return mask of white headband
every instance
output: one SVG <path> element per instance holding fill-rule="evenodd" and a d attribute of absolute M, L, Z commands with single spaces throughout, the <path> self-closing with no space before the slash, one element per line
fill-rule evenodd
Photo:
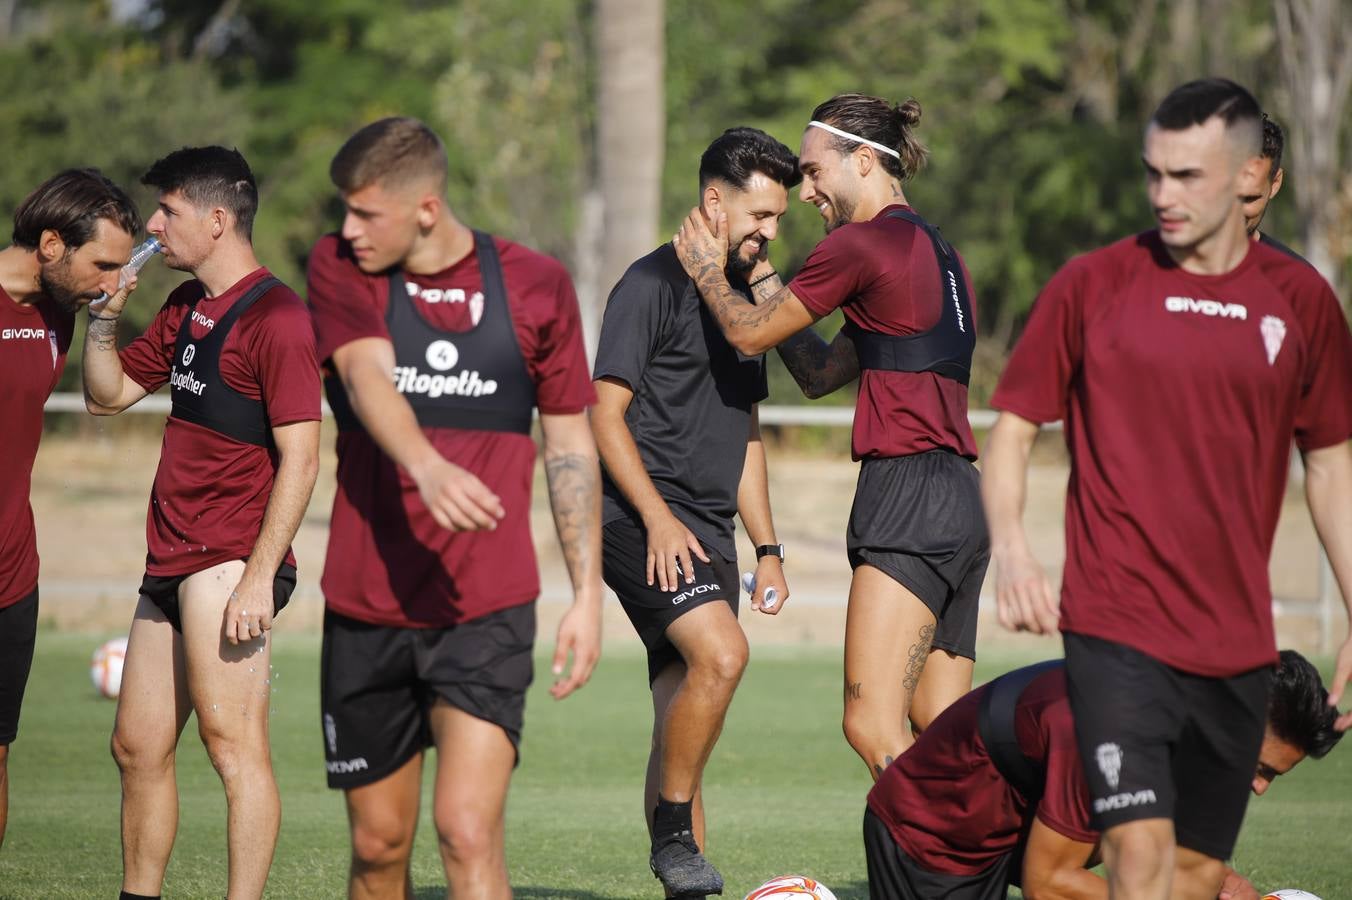
<path fill-rule="evenodd" d="M 874 141 L 856 135 L 822 122 L 814 120 L 809 122 L 809 127 L 815 127 L 820 128 L 837 136 L 854 142 L 866 145 L 900 159 L 900 153 L 896 150 Z"/>

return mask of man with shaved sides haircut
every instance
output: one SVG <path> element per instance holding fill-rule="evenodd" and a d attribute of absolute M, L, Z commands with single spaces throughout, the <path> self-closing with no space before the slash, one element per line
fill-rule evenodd
<path fill-rule="evenodd" d="M 387 118 L 360 129 L 337 152 L 329 171 L 346 207 L 341 232 L 322 237 L 309 256 L 309 298 L 330 403 L 337 421 L 338 480 L 322 587 L 326 600 L 321 668 L 322 731 L 329 786 L 345 791 L 351 842 L 350 898 L 412 897 L 410 859 L 418 816 L 425 749 L 437 748 L 433 816 L 450 893 L 458 900 L 505 900 L 511 896 L 504 844 L 505 801 L 522 734 L 526 690 L 532 679 L 536 604 L 541 588 L 529 523 L 536 446 L 530 432 L 538 409 L 547 486 L 574 598 L 558 627 L 551 694 L 559 700 L 586 683 L 599 656 L 601 600 L 600 473 L 586 410 L 596 400 L 586 366 L 578 304 L 567 272 L 560 263 L 514 242 L 471 229 L 455 216 L 446 198 L 448 158 L 439 136 L 416 118 Z"/>
<path fill-rule="evenodd" d="M 57 174 L 33 190 L 14 213 L 12 244 L 0 251 L 0 420 L 6 424 L 0 435 L 0 560 L 0 846 L 4 839 L 7 824 L 9 748 L 17 736 L 21 706 L 32 663 L 37 631 L 39 563 L 33 512 L 30 503 L 31 475 L 42 433 L 44 404 L 60 380 L 72 339 L 77 311 L 104 293 L 116 292 L 119 271 L 127 262 L 142 220 L 126 193 L 94 169 L 70 169 Z"/>
<path fill-rule="evenodd" d="M 632 264 L 608 298 L 594 372 L 599 399 L 592 424 L 606 469 L 604 507 L 604 573 L 648 651 L 654 722 L 644 799 L 651 841 L 650 865 L 670 896 L 701 896 L 722 891 L 722 877 L 703 855 L 705 843 L 701 777 L 747 662 L 749 646 L 737 619 L 739 591 L 733 516 L 739 513 L 757 554 L 752 608 L 774 616 L 789 597 L 783 571 L 784 547 L 777 540 L 770 511 L 765 455 L 756 406 L 768 393 L 763 356 L 744 356 L 730 346 L 711 319 L 669 242 Z M 787 190 L 800 180 L 792 151 L 762 131 L 744 127 L 727 130 L 704 151 L 699 168 L 700 208 L 707 218 L 726 215 L 731 236 L 727 273 L 744 297 L 750 297 L 749 273 L 765 259 L 787 205 Z"/>
<path fill-rule="evenodd" d="M 818 208 L 827 234 L 786 286 L 766 258 L 750 272 L 755 304 L 732 289 L 728 277 L 729 235 L 722 216 L 707 223 L 698 210 L 687 217 L 676 242 L 681 260 L 727 340 L 742 353 L 753 354 L 775 347 L 807 397 L 818 397 L 859 379 L 851 455 L 861 463 L 846 539 L 851 578 L 844 651 L 843 727 L 847 740 L 876 779 L 945 706 L 970 691 L 975 653 L 978 600 L 989 554 L 980 499 L 974 437 L 967 416 L 967 387 L 976 331 L 969 274 L 957 250 L 910 206 L 902 186 L 919 171 L 928 154 L 916 133 L 922 110 L 913 98 L 899 104 L 860 94 L 840 94 L 818 105 L 802 135 L 798 162 L 803 178 L 798 198 Z M 847 324 L 828 346 L 809 326 L 839 308 Z"/>
<path fill-rule="evenodd" d="M 1241 197 L 1246 230 L 1251 238 L 1304 262 L 1309 262 L 1294 250 L 1271 236 L 1268 232 L 1260 230 L 1270 203 L 1274 200 L 1284 184 L 1285 173 L 1282 164 L 1285 141 L 1284 131 L 1279 124 L 1265 113 L 1262 122 L 1263 129 L 1262 156 L 1267 169 L 1256 193 Z"/>
<path fill-rule="evenodd" d="M 83 370 L 86 405 L 94 415 L 116 415 L 168 384 L 172 402 L 148 510 L 146 570 L 131 627 L 112 741 L 122 785 L 123 900 L 159 896 L 174 842 L 179 811 L 174 756 L 189 714 L 196 713 L 199 735 L 226 791 L 229 900 L 262 897 L 280 824 L 280 803 L 269 751 L 271 627 L 296 585 L 296 560 L 290 548 L 318 474 L 320 378 L 305 308 L 299 297 L 257 261 L 251 239 L 259 192 L 252 171 L 238 150 L 212 146 L 179 149 L 153 164 L 141 181 L 158 190 L 158 207 L 146 227 L 161 242 L 166 265 L 194 276 L 174 290 L 141 336 L 119 352 L 115 335 L 128 289 L 91 308 Z"/>
<path fill-rule="evenodd" d="M 1312 267 L 1247 236 L 1241 198 L 1259 193 L 1271 163 L 1263 157 L 1261 112 L 1251 93 L 1231 81 L 1213 78 L 1183 84 L 1163 99 L 1146 128 L 1142 159 L 1157 227 L 1077 258 L 1062 268 L 1041 293 L 991 402 L 1001 412 L 987 445 L 983 487 L 991 530 L 1000 621 L 1011 629 L 1063 633 L 1068 693 L 1112 898 L 1216 898 L 1241 823 L 1263 740 L 1271 672 L 1277 661 L 1268 566 L 1293 440 L 1305 459 L 1307 500 L 1346 603 L 1352 599 L 1352 337 L 1336 296 Z M 1021 522 L 1029 453 L 1040 424 L 1064 419 L 1072 467 L 1066 510 L 1067 553 L 1059 599 L 1031 551 Z M 1352 635 L 1341 647 L 1328 701 L 1335 706 L 1352 672 Z"/>

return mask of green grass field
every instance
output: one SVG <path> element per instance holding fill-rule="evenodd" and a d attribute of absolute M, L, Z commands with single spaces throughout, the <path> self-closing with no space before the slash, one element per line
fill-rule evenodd
<path fill-rule="evenodd" d="M 841 900 L 867 897 L 859 830 L 868 777 L 839 733 L 839 654 L 774 646 L 756 651 L 706 775 L 711 857 L 722 871 L 733 899 L 772 875 L 808 873 L 833 888 Z M 647 844 L 641 821 L 640 792 L 650 720 L 644 663 L 628 643 L 612 646 L 588 688 L 560 704 L 551 700 L 538 681 L 529 698 L 523 758 L 509 800 L 508 851 L 517 898 L 658 898 L 662 893 L 646 868 Z M 115 705 L 94 695 L 86 673 L 89 656 L 101 638 L 43 631 L 26 700 L 20 737 L 11 750 L 11 825 L 0 859 L 0 898 L 112 898 L 119 889 L 118 780 L 106 747 Z M 344 896 L 348 845 L 341 796 L 325 788 L 318 708 L 318 636 L 282 635 L 277 642 L 272 748 L 283 801 L 282 831 L 268 891 L 272 898 L 335 898 Z M 1349 745 L 1323 761 L 1304 764 L 1253 805 L 1235 863 L 1262 889 L 1299 886 L 1330 900 L 1352 897 L 1352 749 Z M 164 890 L 167 898 L 220 898 L 225 886 L 223 794 L 190 722 L 179 753 L 180 830 Z M 444 884 L 426 799 L 413 865 L 419 900 L 444 897 Z M 978 681 L 1025 661 L 1008 657 L 983 661 Z"/>

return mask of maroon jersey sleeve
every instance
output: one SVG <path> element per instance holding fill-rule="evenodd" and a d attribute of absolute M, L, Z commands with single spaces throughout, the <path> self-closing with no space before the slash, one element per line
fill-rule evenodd
<path fill-rule="evenodd" d="M 802 267 L 789 284 L 789 288 L 810 312 L 819 317 L 823 317 L 843 304 L 862 289 L 868 278 L 865 268 L 873 254 L 851 238 L 862 233 L 860 229 L 846 225 L 830 233 L 813 249 Z"/>
<path fill-rule="evenodd" d="M 529 334 L 534 340 L 521 340 L 529 372 L 536 385 L 537 407 L 542 414 L 564 415 L 580 413 L 596 401 L 586 357 L 578 300 L 566 269 L 554 259 L 500 240 L 498 244 L 508 292 L 514 299 L 513 316 L 524 314 L 528 321 L 515 323 L 519 341 Z"/>
<path fill-rule="evenodd" d="M 1098 840 L 1099 835 L 1091 826 L 1089 794 L 1075 737 L 1068 700 L 1062 699 L 1049 712 L 1048 720 L 1043 726 L 1049 743 L 1045 765 L 1046 777 L 1043 795 L 1038 805 L 1037 818 L 1054 831 L 1072 840 L 1092 844 Z M 1053 717 L 1060 717 L 1060 722 L 1049 721 Z"/>
<path fill-rule="evenodd" d="M 1302 316 L 1302 327 L 1308 336 L 1309 350 L 1295 425 L 1295 441 L 1302 451 L 1314 450 L 1342 443 L 1352 437 L 1352 334 L 1335 295 L 1326 283 L 1320 279 L 1318 294 Z"/>
<path fill-rule="evenodd" d="M 153 393 L 168 382 L 178 327 L 191 300 L 190 295 L 195 290 L 200 296 L 200 289 L 196 281 L 188 281 L 174 290 L 144 332 L 119 352 L 124 373 L 149 393 Z"/>
<path fill-rule="evenodd" d="M 321 419 L 320 397 L 321 385 L 314 340 L 308 313 L 298 297 L 287 288 L 273 288 L 283 295 L 262 308 L 249 333 L 249 356 L 253 362 L 271 425 L 275 427 L 302 421 L 317 421 Z"/>
<path fill-rule="evenodd" d="M 390 338 L 384 319 L 384 306 L 375 288 L 383 288 L 386 282 L 383 278 L 375 279 L 360 270 L 353 259 L 343 251 L 343 244 L 337 235 L 329 234 L 320 239 L 309 256 L 307 267 L 307 291 L 318 360 L 327 362 L 337 348 L 358 339 L 370 337 Z"/>
<path fill-rule="evenodd" d="M 1045 423 L 1065 418 L 1070 383 L 1079 367 L 1083 351 L 1083 310 L 1089 282 L 1088 267 L 1082 257 L 1068 263 L 1049 282 L 1035 302 L 1025 329 L 1013 351 L 991 400 L 991 407 L 1010 412 L 1032 422 Z"/>

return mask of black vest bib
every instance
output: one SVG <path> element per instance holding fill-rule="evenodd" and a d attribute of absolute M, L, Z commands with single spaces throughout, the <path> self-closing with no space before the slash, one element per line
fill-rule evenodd
<path fill-rule="evenodd" d="M 906 210 L 892 210 L 887 217 L 902 219 L 922 229 L 931 241 L 940 270 L 942 300 L 940 321 L 926 331 L 904 336 L 891 335 L 867 330 L 848 320 L 843 329 L 854 343 L 861 369 L 910 372 L 931 372 L 968 385 L 975 339 L 970 296 L 963 270 L 956 253 L 939 234 L 937 229 L 918 216 Z"/>
<path fill-rule="evenodd" d="M 468 332 L 447 332 L 431 327 L 418 312 L 398 268 L 390 274 L 386 321 L 397 359 L 392 377 L 397 390 L 411 404 L 420 426 L 510 432 L 529 434 L 536 400 L 535 385 L 527 370 L 514 329 L 498 254 L 491 236 L 475 230 L 473 239 L 482 280 L 483 310 L 481 321 Z M 352 408 L 340 378 L 335 374 L 325 378 L 326 394 L 340 431 L 360 430 L 364 428 Z"/>
<path fill-rule="evenodd" d="M 170 377 L 172 407 L 170 417 L 200 425 L 240 442 L 266 447 L 273 446 L 271 427 L 264 402 L 247 397 L 226 384 L 220 375 L 219 360 L 226 337 L 241 315 L 270 290 L 282 284 L 276 277 L 267 276 L 245 292 L 202 339 L 193 339 L 190 327 L 198 304 L 194 301 L 179 327 Z"/>

